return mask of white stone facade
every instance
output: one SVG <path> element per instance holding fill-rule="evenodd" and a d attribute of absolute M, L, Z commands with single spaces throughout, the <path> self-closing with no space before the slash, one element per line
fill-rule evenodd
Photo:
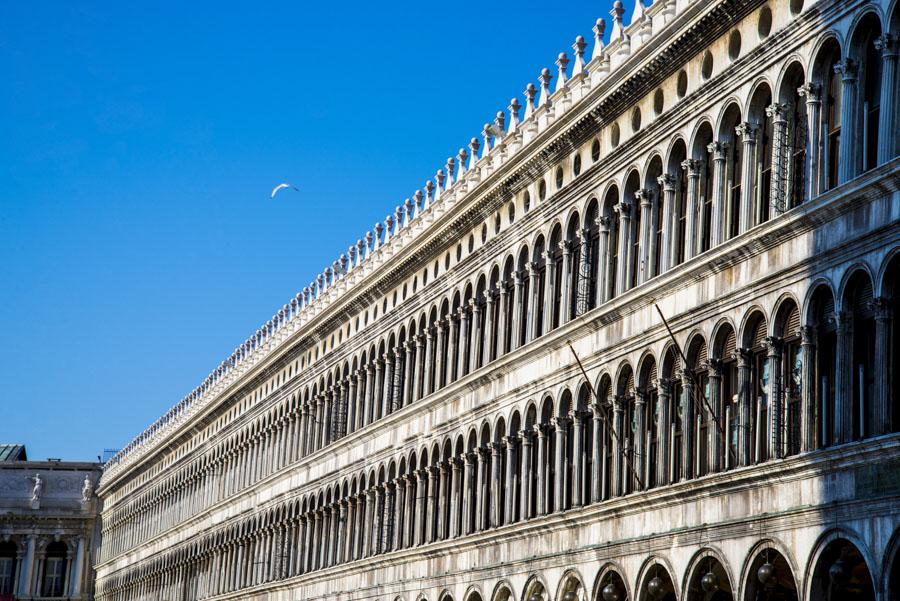
<path fill-rule="evenodd" d="M 98 599 L 281 599 L 445 601 L 896 599 L 900 591 L 900 368 L 900 179 L 897 53 L 900 13 L 896 0 L 658 0 L 648 8 L 639 0 L 629 15 L 615 2 L 608 46 L 598 20 L 592 46 L 577 38 L 572 59 L 564 56 L 503 113 L 415 194 L 286 305 L 187 397 L 107 465 L 98 492 L 103 503 L 102 547 L 96 565 Z"/>

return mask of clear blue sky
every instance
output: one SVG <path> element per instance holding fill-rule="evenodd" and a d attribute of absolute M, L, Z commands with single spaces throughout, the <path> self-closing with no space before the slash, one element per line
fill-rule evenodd
<path fill-rule="evenodd" d="M 612 2 L 265 2 L 126 3 L 60 2 L 5 2 L 0 10 L 0 364 L 0 442 L 26 443 L 30 458 L 94 459 L 106 447 L 119 448 L 178 400 L 316 274 L 407 197 L 516 96 L 564 51 L 580 33 L 590 42 L 595 18 L 608 15 Z M 268 192 L 280 181 L 295 182 L 302 190 L 269 201 Z"/>

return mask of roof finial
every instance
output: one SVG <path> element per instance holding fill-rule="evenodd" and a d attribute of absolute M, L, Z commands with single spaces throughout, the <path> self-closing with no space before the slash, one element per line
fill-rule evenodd
<path fill-rule="evenodd" d="M 434 201 L 433 190 L 434 192 L 434 184 L 432 180 L 425 181 L 425 186 L 426 194 L 424 203 L 423 210 L 427 209 Z"/>
<path fill-rule="evenodd" d="M 603 40 L 603 36 L 605 32 L 605 22 L 603 18 L 598 18 L 594 27 L 593 26 L 594 38 L 594 45 L 592 53 L 592 61 L 596 59 L 602 58 L 604 50 Z"/>
<path fill-rule="evenodd" d="M 510 115 L 510 121 L 508 131 L 508 133 L 513 133 L 518 127 L 520 122 L 519 117 L 519 111 L 521 110 L 521 106 L 517 98 L 513 97 L 510 101 L 508 108 Z"/>
<path fill-rule="evenodd" d="M 455 159 L 452 157 L 448 157 L 446 164 L 447 176 L 446 185 L 446 189 L 448 189 L 453 185 L 454 179 L 453 180 L 455 169 Z"/>
<path fill-rule="evenodd" d="M 584 55 L 587 44 L 586 43 L 583 36 L 578 35 L 572 47 L 575 54 L 575 59 L 572 74 L 572 78 L 584 74 Z"/>
<path fill-rule="evenodd" d="M 558 67 L 558 78 L 556 83 L 555 92 L 559 92 L 560 90 L 564 89 L 567 79 L 566 71 L 569 60 L 565 52 L 559 54 L 556 64 Z"/>
<path fill-rule="evenodd" d="M 548 68 L 543 68 L 539 77 L 539 79 L 541 88 L 538 107 L 542 107 L 549 106 L 549 86 L 552 76 Z"/>
<path fill-rule="evenodd" d="M 623 40 L 625 35 L 624 32 L 622 17 L 625 11 L 624 10 L 621 0 L 615 0 L 613 9 L 609 12 L 613 19 L 613 27 L 610 39 L 611 42 L 615 40 Z"/>
<path fill-rule="evenodd" d="M 457 181 L 459 181 L 462 177 L 466 171 L 466 167 L 468 156 L 468 154 L 465 148 L 460 148 L 458 154 L 458 168 Z"/>
<path fill-rule="evenodd" d="M 524 118 L 526 121 L 531 117 L 534 112 L 535 106 L 535 98 L 537 91 L 533 83 L 529 83 L 526 87 L 524 94 L 526 98 L 526 104 Z"/>
<path fill-rule="evenodd" d="M 477 137 L 473 137 L 469 143 L 469 147 L 471 151 L 468 168 L 470 171 L 474 169 L 476 165 L 478 158 L 478 151 L 480 147 L 480 143 Z"/>
<path fill-rule="evenodd" d="M 417 189 L 413 195 L 415 205 L 413 219 L 418 218 L 419 215 L 423 207 L 422 208 L 423 195 L 422 191 Z"/>
<path fill-rule="evenodd" d="M 443 171 L 440 169 L 438 169 L 435 176 L 436 186 L 435 185 L 434 202 L 437 203 L 440 199 L 443 192 L 443 185 L 445 178 Z"/>

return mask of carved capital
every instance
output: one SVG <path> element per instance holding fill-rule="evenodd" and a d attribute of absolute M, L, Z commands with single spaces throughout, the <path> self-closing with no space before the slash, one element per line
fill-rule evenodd
<path fill-rule="evenodd" d="M 727 149 L 727 145 L 721 142 L 715 141 L 708 144 L 707 149 L 708 153 L 712 155 L 714 161 L 725 161 L 725 154 Z"/>
<path fill-rule="evenodd" d="M 834 65 L 834 73 L 840 75 L 844 84 L 855 84 L 858 79 L 859 71 L 859 66 L 856 60 L 848 57 Z"/>
<path fill-rule="evenodd" d="M 672 175 L 668 173 L 662 175 L 657 178 L 657 182 L 661 189 L 662 189 L 666 192 L 674 192 L 676 184 L 676 178 Z"/>
<path fill-rule="evenodd" d="M 735 132 L 742 140 L 744 144 L 756 144 L 759 128 L 757 124 L 748 122 L 743 122 L 735 127 Z"/>

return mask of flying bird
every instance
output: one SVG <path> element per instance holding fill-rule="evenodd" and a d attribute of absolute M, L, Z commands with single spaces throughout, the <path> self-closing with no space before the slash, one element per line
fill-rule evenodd
<path fill-rule="evenodd" d="M 291 184 L 287 183 L 281 183 L 275 187 L 272 191 L 270 196 L 273 200 L 277 193 L 283 189 L 291 189 L 295 191 L 299 191 L 298 188 Z"/>

